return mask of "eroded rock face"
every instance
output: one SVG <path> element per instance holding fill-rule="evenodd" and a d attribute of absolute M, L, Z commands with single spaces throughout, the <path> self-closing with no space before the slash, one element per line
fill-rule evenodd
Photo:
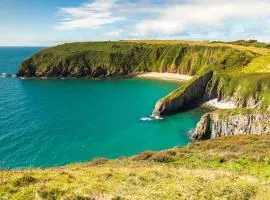
<path fill-rule="evenodd" d="M 214 121 L 212 126 L 211 133 L 211 138 L 214 138 L 222 136 L 237 135 L 244 135 L 248 134 L 265 135 L 270 134 L 270 115 L 268 114 L 253 114 L 249 115 L 239 115 L 226 117 L 225 119 L 221 120 Z"/>
<path fill-rule="evenodd" d="M 196 128 L 192 136 L 192 138 L 194 141 L 198 141 L 208 139 L 210 139 L 211 135 L 211 118 L 209 113 L 208 113 L 204 115 L 201 119 L 199 123 L 198 123 Z"/>
<path fill-rule="evenodd" d="M 178 90 L 163 99 L 162 99 L 156 103 L 153 113 L 154 116 L 162 116 L 180 112 L 188 107 L 193 104 L 196 104 L 197 101 L 205 96 L 206 92 L 206 87 L 213 75 L 213 71 L 210 71 L 192 81 L 190 84 L 186 86 L 186 88 L 179 92 Z M 170 99 L 170 95 L 175 97 Z"/>
<path fill-rule="evenodd" d="M 193 140 L 197 141 L 206 139 L 219 137 L 223 136 L 238 135 L 249 135 L 247 134 L 256 135 L 270 135 L 270 114 L 266 114 L 260 113 L 262 114 L 246 114 L 244 115 L 240 114 L 229 116 L 222 118 L 219 117 L 218 114 L 207 114 L 201 118 L 200 122 L 198 123 L 196 128 L 192 136 Z"/>

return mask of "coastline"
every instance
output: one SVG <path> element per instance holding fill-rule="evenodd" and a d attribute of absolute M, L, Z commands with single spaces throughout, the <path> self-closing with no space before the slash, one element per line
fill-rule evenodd
<path fill-rule="evenodd" d="M 141 78 L 153 79 L 157 79 L 173 81 L 188 81 L 192 79 L 194 77 L 187 75 L 182 74 L 168 73 L 151 72 L 149 72 L 145 73 L 137 74 L 136 77 Z"/>

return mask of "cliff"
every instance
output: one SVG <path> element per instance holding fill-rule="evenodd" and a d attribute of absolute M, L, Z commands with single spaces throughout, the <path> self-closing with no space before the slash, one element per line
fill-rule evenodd
<path fill-rule="evenodd" d="M 167 72 L 194 75 L 205 68 L 212 66 L 219 68 L 228 68 L 233 66 L 238 67 L 245 65 L 251 61 L 255 54 L 238 50 L 230 47 L 219 45 L 214 45 L 205 44 L 199 45 L 187 44 L 178 42 L 172 43 L 161 42 L 157 43 L 145 42 L 133 42 L 123 41 L 121 42 L 100 42 L 76 43 L 61 45 L 43 50 L 24 61 L 20 66 L 18 75 L 25 77 L 79 77 L 100 78 L 127 75 L 139 72 Z"/>
<path fill-rule="evenodd" d="M 200 102 L 200 98 L 201 99 L 205 96 L 206 92 L 206 87 L 208 83 L 211 79 L 213 75 L 213 71 L 209 71 L 211 72 L 206 72 L 205 74 L 198 76 L 182 87 L 168 95 L 168 96 L 158 101 L 153 112 L 154 117 L 155 116 L 161 116 L 175 113 L 180 112 L 186 109 L 190 106 L 193 106 Z"/>
<path fill-rule="evenodd" d="M 248 135 L 246 134 L 255 135 L 270 135 L 270 113 L 264 110 L 250 109 L 239 110 L 220 110 L 212 113 L 208 113 L 203 116 L 197 126 L 192 136 L 193 140 L 198 141 L 207 139 L 211 139 L 223 136 L 240 135 Z"/>

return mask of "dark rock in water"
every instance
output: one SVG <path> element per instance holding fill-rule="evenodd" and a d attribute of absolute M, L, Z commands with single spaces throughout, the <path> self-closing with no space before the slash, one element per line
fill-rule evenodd
<path fill-rule="evenodd" d="M 206 114 L 202 117 L 200 121 L 197 125 L 197 126 L 192 135 L 192 139 L 196 141 L 204 140 L 206 139 L 210 139 L 211 137 L 211 118 L 209 113 Z"/>

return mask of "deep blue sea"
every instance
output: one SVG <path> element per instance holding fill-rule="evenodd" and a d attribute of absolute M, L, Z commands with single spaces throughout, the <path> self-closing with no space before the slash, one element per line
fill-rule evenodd
<path fill-rule="evenodd" d="M 39 79 L 23 80 L 19 78 L 5 76 L 9 74 L 15 74 L 21 61 L 43 48 L 40 47 L 0 47 L 0 168 L 37 167 L 57 166 L 74 162 L 87 161 L 97 157 L 114 158 L 120 156 L 130 156 L 146 150 L 159 150 L 173 147 L 179 145 L 186 145 L 189 141 L 188 131 L 194 127 L 203 113 L 199 108 L 160 120 L 152 121 L 141 121 L 140 118 L 150 116 L 156 101 L 181 85 L 177 82 L 140 79 L 108 80 L 104 81 L 84 80 L 59 80 L 53 79 L 45 80 Z"/>

